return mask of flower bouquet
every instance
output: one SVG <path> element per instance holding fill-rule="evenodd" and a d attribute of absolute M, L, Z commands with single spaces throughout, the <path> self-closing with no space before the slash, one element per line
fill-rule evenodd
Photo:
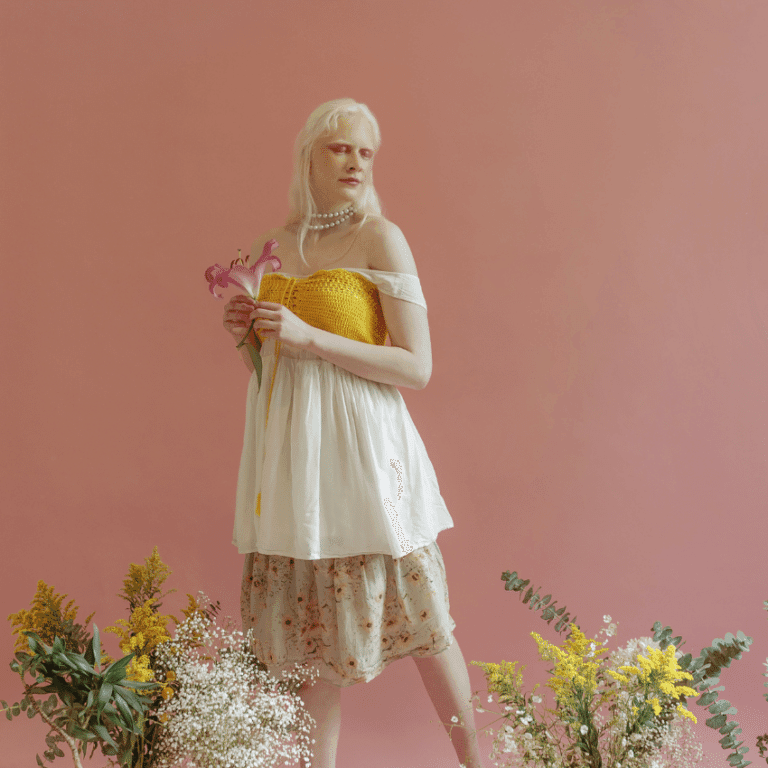
<path fill-rule="evenodd" d="M 739 632 L 736 637 L 730 634 L 701 651 L 697 658 L 681 653 L 682 637 L 671 638 L 672 630 L 655 623 L 653 637 L 636 639 L 611 653 L 606 646 L 618 626 L 605 616 L 606 625 L 594 638 L 587 638 L 563 607 L 556 609 L 551 594 L 543 598 L 530 586 L 522 599 L 531 609 L 542 610 L 542 618 L 550 623 L 557 617 L 556 631 L 570 629 L 562 646 L 550 643 L 533 631 L 541 659 L 554 662 L 547 685 L 554 700 L 551 707 L 544 706 L 544 697 L 523 689 L 522 668 L 517 670 L 517 662 L 497 664 L 471 661 L 485 670 L 490 704 L 495 696 L 502 710 L 497 712 L 503 722 L 495 735 L 493 757 L 507 766 L 554 768 L 682 768 L 697 765 L 703 758 L 702 746 L 695 740 L 691 724 L 697 720 L 685 705 L 687 697 L 698 696 L 696 703 L 710 711 L 705 724 L 724 735 L 720 742 L 724 749 L 734 749 L 727 762 L 736 768 L 751 764 L 742 758 L 749 749 L 735 740 L 741 729 L 726 717 L 737 712 L 727 700 L 718 700 L 719 671 L 747 650 L 753 640 Z M 507 590 L 522 592 L 530 581 L 519 579 L 516 572 L 501 574 Z M 479 712 L 486 711 L 475 692 Z"/>
<path fill-rule="evenodd" d="M 250 651 L 250 639 L 218 616 L 220 608 L 201 593 L 197 598 L 190 595 L 183 621 L 160 612 L 163 582 L 171 572 L 155 550 L 143 565 L 131 564 L 121 597 L 129 603 L 130 617 L 105 630 L 119 635 L 120 648 L 127 655 L 115 662 L 104 652 L 98 627 L 94 624 L 92 637 L 77 620 L 78 608 L 41 581 L 30 608 L 9 616 L 17 638 L 12 668 L 20 675 L 25 695 L 15 704 L 0 703 L 9 720 L 25 711 L 29 717 L 40 716 L 49 727 L 44 755 L 36 757 L 39 767 L 65 754 L 61 746 L 68 748 L 75 766 L 80 768 L 90 746 L 91 758 L 98 748 L 113 766 L 152 768 L 174 765 L 185 758 L 201 768 L 225 765 L 240 768 L 271 766 L 278 755 L 289 758 L 310 757 L 308 729 L 312 720 L 296 695 L 301 683 L 317 673 L 300 668 L 276 681 Z M 169 623 L 177 625 L 172 638 Z"/>

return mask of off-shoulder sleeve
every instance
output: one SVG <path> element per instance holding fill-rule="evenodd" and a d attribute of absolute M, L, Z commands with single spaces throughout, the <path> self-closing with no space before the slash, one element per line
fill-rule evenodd
<path fill-rule="evenodd" d="M 418 305 L 427 308 L 425 300 L 418 276 L 402 273 L 365 269 L 350 269 L 349 271 L 359 272 L 374 283 L 380 292 Z"/>

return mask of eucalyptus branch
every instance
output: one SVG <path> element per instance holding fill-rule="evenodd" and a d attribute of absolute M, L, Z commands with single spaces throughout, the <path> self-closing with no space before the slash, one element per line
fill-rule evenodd
<path fill-rule="evenodd" d="M 76 768 L 83 768 L 78 751 L 76 741 L 59 726 L 46 715 L 35 698 L 30 693 L 30 687 L 25 684 L 25 692 L 32 706 L 35 710 L 51 729 L 59 733 L 67 744 L 71 751 Z"/>

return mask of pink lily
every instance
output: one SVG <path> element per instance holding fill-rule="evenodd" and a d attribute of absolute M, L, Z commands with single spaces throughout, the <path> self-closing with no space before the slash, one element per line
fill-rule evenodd
<path fill-rule="evenodd" d="M 246 266 L 249 255 L 244 262 L 242 258 L 235 259 L 231 264 L 230 268 L 225 268 L 217 263 L 208 268 L 205 273 L 211 293 L 217 298 L 224 298 L 215 292 L 217 286 L 224 288 L 231 284 L 243 289 L 252 299 L 257 299 L 261 281 L 268 267 L 271 266 L 273 272 L 281 269 L 281 261 L 276 256 L 272 256 L 272 252 L 278 245 L 277 240 L 271 239 L 265 245 L 262 253 L 256 263 L 251 266 Z"/>
<path fill-rule="evenodd" d="M 204 272 L 212 294 L 217 298 L 224 298 L 215 292 L 217 286 L 224 288 L 232 284 L 242 289 L 256 301 L 258 295 L 261 281 L 268 267 L 275 271 L 281 268 L 281 262 L 279 258 L 272 256 L 272 252 L 278 245 L 277 240 L 271 239 L 265 245 L 261 255 L 254 265 L 247 267 L 248 255 L 245 260 L 240 257 L 232 261 L 229 269 L 215 263 Z M 237 347 L 245 345 L 250 355 L 260 386 L 262 373 L 262 362 L 260 354 L 261 342 L 257 334 L 255 338 L 255 345 L 247 341 L 255 324 L 255 317 Z"/>

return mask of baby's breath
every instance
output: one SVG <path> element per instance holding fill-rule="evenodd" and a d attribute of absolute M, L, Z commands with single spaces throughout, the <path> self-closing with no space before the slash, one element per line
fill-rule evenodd
<path fill-rule="evenodd" d="M 166 687 L 157 717 L 164 724 L 159 737 L 156 768 L 172 768 L 186 759 L 189 768 L 257 768 L 274 765 L 278 757 L 286 760 L 311 759 L 309 730 L 313 720 L 290 687 L 305 678 L 314 682 L 317 672 L 312 669 L 297 669 L 280 682 L 260 669 L 250 649 L 251 634 L 244 635 L 227 622 L 223 627 L 202 612 L 193 612 L 177 628 L 176 637 L 157 648 L 158 667 L 165 670 Z"/>

